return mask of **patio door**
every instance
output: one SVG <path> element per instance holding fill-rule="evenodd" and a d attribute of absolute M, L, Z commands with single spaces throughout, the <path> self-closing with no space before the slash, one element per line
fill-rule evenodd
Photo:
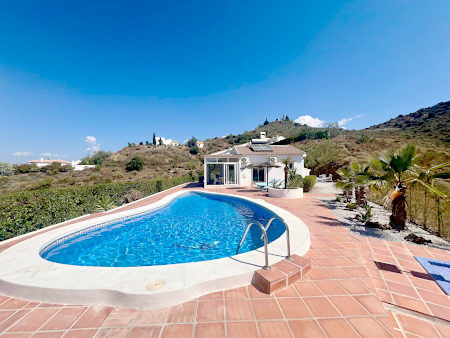
<path fill-rule="evenodd" d="M 225 184 L 237 184 L 237 183 L 236 164 L 225 164 Z"/>

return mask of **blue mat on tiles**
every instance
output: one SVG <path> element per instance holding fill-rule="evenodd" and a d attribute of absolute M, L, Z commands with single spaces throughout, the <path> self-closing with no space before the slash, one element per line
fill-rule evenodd
<path fill-rule="evenodd" d="M 415 258 L 423 267 L 433 278 L 438 284 L 444 292 L 448 295 L 450 294 L 450 262 L 443 261 L 414 256 Z"/>

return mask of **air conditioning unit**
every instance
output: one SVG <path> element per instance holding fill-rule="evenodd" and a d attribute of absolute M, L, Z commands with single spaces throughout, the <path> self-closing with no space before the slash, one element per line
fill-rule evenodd
<path fill-rule="evenodd" d="M 242 157 L 241 160 L 241 164 L 244 165 L 248 164 L 250 162 L 248 157 Z"/>
<path fill-rule="evenodd" d="M 270 157 L 269 160 L 271 164 L 275 164 L 277 162 L 277 158 L 275 157 Z"/>

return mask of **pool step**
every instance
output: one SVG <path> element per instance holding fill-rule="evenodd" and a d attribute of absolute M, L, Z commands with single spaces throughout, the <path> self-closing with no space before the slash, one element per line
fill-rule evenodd
<path fill-rule="evenodd" d="M 311 268 L 311 261 L 307 258 L 296 255 L 292 255 L 292 260 L 285 259 L 271 266 L 271 270 L 269 271 L 262 269 L 256 271 L 253 277 L 252 284 L 262 292 L 269 294 L 287 287 L 298 280 L 304 278 Z"/>

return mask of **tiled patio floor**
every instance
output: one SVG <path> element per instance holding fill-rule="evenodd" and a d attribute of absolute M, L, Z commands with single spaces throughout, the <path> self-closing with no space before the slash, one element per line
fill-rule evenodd
<path fill-rule="evenodd" d="M 311 195 L 306 194 L 302 200 L 278 200 L 266 198 L 262 193 L 246 189 L 215 189 L 215 191 L 239 194 L 262 198 L 295 214 L 307 224 L 311 233 L 311 248 L 307 254 L 313 262 L 313 268 L 306 278 L 271 296 L 261 293 L 251 286 L 210 294 L 174 307 L 155 310 L 142 310 L 102 306 L 78 306 L 46 304 L 0 296 L 0 331 L 4 336 L 19 337 L 93 337 L 272 337 L 390 337 L 395 336 L 450 337 L 450 310 L 448 298 L 414 259 L 414 255 L 450 260 L 449 252 L 412 245 L 406 245 L 351 235 L 336 220 L 330 211 Z M 127 208 L 153 202 L 167 193 L 154 196 Z"/>

